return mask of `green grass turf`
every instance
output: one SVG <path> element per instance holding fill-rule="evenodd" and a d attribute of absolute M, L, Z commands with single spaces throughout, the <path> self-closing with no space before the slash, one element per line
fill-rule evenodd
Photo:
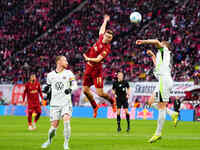
<path fill-rule="evenodd" d="M 200 150 L 200 122 L 180 122 L 176 128 L 173 127 L 173 123 L 170 121 L 166 121 L 164 126 L 162 139 L 155 143 L 151 144 L 147 142 L 149 138 L 153 135 L 156 127 L 156 121 L 142 120 L 135 120 L 131 121 L 131 129 L 130 133 L 126 133 L 126 120 L 122 120 L 122 132 L 117 134 L 116 129 L 116 119 L 98 119 L 76 118 L 71 119 L 72 134 L 70 144 L 70 149 L 73 150 Z M 26 117 L 8 116 L 0 116 L 0 150 L 40 150 L 41 144 L 46 141 L 47 137 L 47 133 L 49 128 L 49 117 L 41 117 L 37 125 L 37 130 L 33 131 L 27 131 L 27 121 Z M 63 123 L 61 122 L 60 126 L 57 131 L 57 134 L 54 139 L 48 150 L 63 150 Z"/>

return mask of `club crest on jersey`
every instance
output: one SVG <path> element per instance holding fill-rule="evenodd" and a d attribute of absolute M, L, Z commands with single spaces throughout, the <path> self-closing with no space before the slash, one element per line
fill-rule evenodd
<path fill-rule="evenodd" d="M 67 77 L 65 76 L 63 76 L 64 81 Z"/>
<path fill-rule="evenodd" d="M 102 55 L 104 58 L 107 54 L 107 52 L 105 51 L 103 51 Z"/>

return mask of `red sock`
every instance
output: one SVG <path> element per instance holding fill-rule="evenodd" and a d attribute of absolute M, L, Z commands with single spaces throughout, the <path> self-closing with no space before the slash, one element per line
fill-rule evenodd
<path fill-rule="evenodd" d="M 94 101 L 90 101 L 91 104 L 92 106 L 94 110 L 97 106 L 96 102 L 93 100 Z"/>
<path fill-rule="evenodd" d="M 28 124 L 31 125 L 32 125 L 32 112 L 28 112 Z"/>
<path fill-rule="evenodd" d="M 37 115 L 35 117 L 34 121 L 35 123 L 39 120 L 41 113 L 37 113 Z"/>

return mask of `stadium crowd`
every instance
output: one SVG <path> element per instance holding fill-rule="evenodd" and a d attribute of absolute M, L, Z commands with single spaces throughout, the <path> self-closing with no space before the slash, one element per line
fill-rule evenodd
<path fill-rule="evenodd" d="M 86 4 L 80 6 L 83 0 L 64 0 L 60 1 L 46 0 L 32 0 L 18 13 L 2 26 L 0 26 L 0 70 L 0 83 L 22 83 L 26 81 L 31 72 L 35 72 L 39 80 L 44 83 L 48 72 L 55 68 L 54 61 L 56 55 L 66 55 L 70 65 L 80 84 L 82 78 L 84 67 L 84 60 L 82 56 L 85 51 L 95 42 L 98 37 L 98 31 L 103 19 L 103 15 L 107 13 L 112 17 L 108 27 L 113 30 L 115 37 L 112 43 L 111 54 L 107 58 L 104 65 L 104 76 L 108 84 L 115 76 L 116 71 L 120 70 L 125 72 L 125 78 L 130 81 L 150 81 L 155 80 L 152 72 L 153 68 L 153 64 L 151 58 L 147 56 L 146 51 L 149 48 L 156 52 L 155 48 L 147 46 L 137 46 L 134 42 L 138 39 L 157 38 L 161 40 L 167 40 L 171 42 L 173 57 L 173 77 L 175 81 L 185 81 L 194 80 L 199 83 L 200 73 L 200 45 L 199 41 L 200 29 L 200 1 L 196 0 L 164 0 L 160 1 L 154 0 L 129 0 L 125 1 L 121 0 L 88 0 Z M 142 15 L 143 19 L 140 24 L 131 24 L 129 20 L 129 14 L 134 11 L 139 11 Z M 69 12 L 77 8 L 77 6 L 81 7 L 69 16 Z M 56 23 L 64 17 L 68 18 L 56 25 Z"/>

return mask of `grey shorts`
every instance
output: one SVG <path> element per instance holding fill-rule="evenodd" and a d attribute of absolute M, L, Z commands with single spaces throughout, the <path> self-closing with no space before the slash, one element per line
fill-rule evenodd
<path fill-rule="evenodd" d="M 160 76 L 162 77 L 159 77 L 159 83 L 156 88 L 154 92 L 155 100 L 155 102 L 167 102 L 169 101 L 170 93 L 172 89 L 173 85 L 173 82 L 171 78 L 169 77 L 163 76 L 165 77 Z"/>

